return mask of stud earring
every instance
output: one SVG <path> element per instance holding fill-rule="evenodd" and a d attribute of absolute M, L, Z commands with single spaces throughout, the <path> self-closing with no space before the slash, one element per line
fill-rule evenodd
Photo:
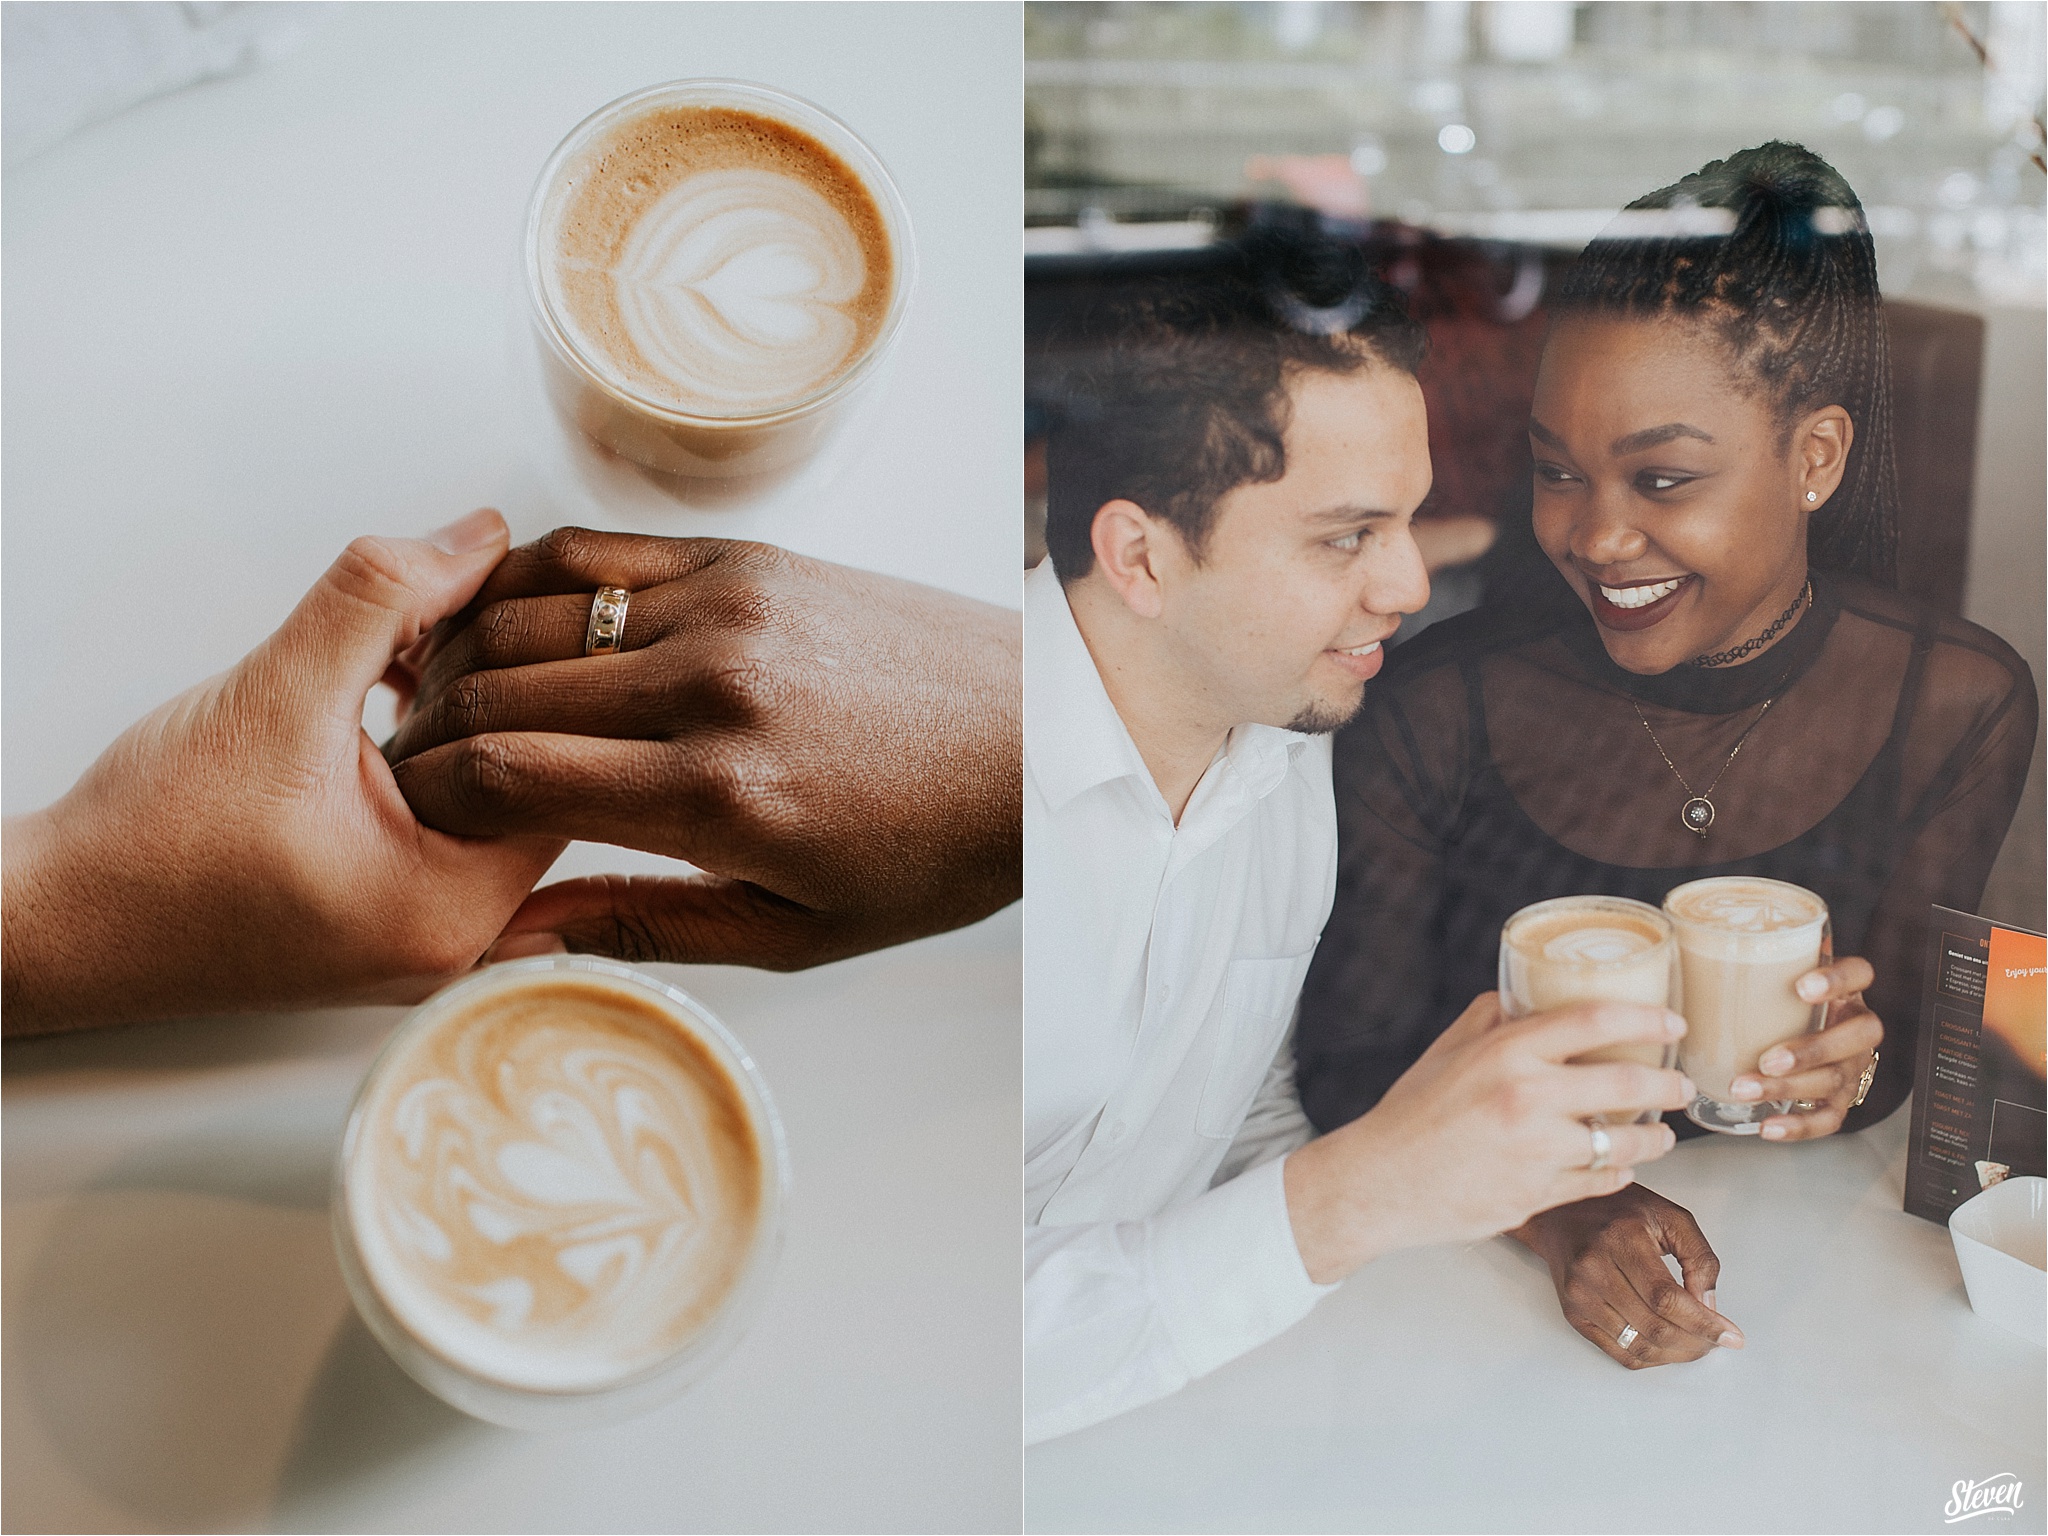
<path fill-rule="evenodd" d="M 1805 498 L 1807 502 L 1812 503 L 1818 501 L 1817 492 L 1810 490 L 1805 493 Z"/>

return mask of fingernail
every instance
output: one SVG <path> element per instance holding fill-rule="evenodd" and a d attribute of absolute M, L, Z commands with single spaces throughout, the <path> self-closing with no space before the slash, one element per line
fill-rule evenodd
<path fill-rule="evenodd" d="M 1681 1076 L 1681 1087 L 1683 1095 L 1688 1101 L 1698 1096 L 1698 1092 L 1695 1082 L 1688 1076 Z"/>
<path fill-rule="evenodd" d="M 1787 1134 L 1787 1128 L 1782 1124 L 1773 1122 L 1764 1124 L 1760 1134 L 1763 1139 L 1772 1140 L 1784 1139 Z"/>
<path fill-rule="evenodd" d="M 1817 1001 L 1827 993 L 1827 979 L 1821 974 L 1816 972 L 1803 975 L 1795 985 L 1795 991 L 1800 998 L 1809 1001 Z"/>
<path fill-rule="evenodd" d="M 1746 1101 L 1760 1098 L 1762 1090 L 1761 1085 L 1755 1078 L 1739 1078 L 1732 1081 L 1730 1089 L 1731 1097 L 1737 1101 Z"/>
<path fill-rule="evenodd" d="M 1711 1310 L 1718 1311 L 1716 1300 L 1716 1290 L 1710 1289 L 1704 1293 L 1704 1303 Z"/>
<path fill-rule="evenodd" d="M 444 553 L 457 556 L 475 552 L 495 542 L 503 522 L 494 510 L 486 508 L 477 510 L 429 534 L 429 541 Z"/>
<path fill-rule="evenodd" d="M 1666 1033 L 1669 1038 L 1681 1038 L 1687 1031 L 1687 1024 L 1683 1016 L 1675 1012 L 1666 1012 Z"/>
<path fill-rule="evenodd" d="M 1664 1151 L 1670 1151 L 1675 1145 L 1676 1137 L 1674 1132 L 1669 1126 L 1661 1126 L 1662 1133 L 1661 1146 Z"/>
<path fill-rule="evenodd" d="M 1719 1335 L 1717 1342 L 1721 1347 L 1733 1349 L 1742 1349 L 1746 1342 L 1739 1333 L 1731 1329 Z"/>
<path fill-rule="evenodd" d="M 560 935 L 548 932 L 529 932 L 504 936 L 486 952 L 482 962 L 488 964 L 543 955 L 568 953 L 567 947 Z"/>
<path fill-rule="evenodd" d="M 1781 1075 L 1791 1070 L 1794 1065 L 1794 1057 L 1790 1051 L 1782 1047 L 1774 1047 L 1761 1056 L 1758 1064 L 1761 1071 L 1773 1075 Z"/>

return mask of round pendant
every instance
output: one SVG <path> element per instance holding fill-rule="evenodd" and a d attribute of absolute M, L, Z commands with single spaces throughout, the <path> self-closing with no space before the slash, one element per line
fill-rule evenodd
<path fill-rule="evenodd" d="M 1695 796 L 1687 801 L 1682 810 L 1682 820 L 1687 829 L 1703 837 L 1715 819 L 1715 808 L 1710 800 L 1702 796 Z"/>

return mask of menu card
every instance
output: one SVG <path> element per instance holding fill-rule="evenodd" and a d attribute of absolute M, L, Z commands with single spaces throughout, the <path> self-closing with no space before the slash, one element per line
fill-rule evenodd
<path fill-rule="evenodd" d="M 2048 938 L 1936 905 L 1931 910 L 1930 951 L 1914 1082 L 1912 1125 L 1904 1204 L 1905 1211 L 1944 1224 L 1954 1207 L 2008 1176 L 2048 1174 Z"/>

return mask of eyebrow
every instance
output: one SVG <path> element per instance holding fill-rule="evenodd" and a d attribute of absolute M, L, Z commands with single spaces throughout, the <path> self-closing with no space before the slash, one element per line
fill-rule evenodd
<path fill-rule="evenodd" d="M 1663 444 L 1679 438 L 1693 438 L 1710 444 L 1715 441 L 1711 435 L 1700 429 L 1685 423 L 1668 423 L 1628 435 L 1614 441 L 1610 446 L 1610 453 L 1621 456 Z"/>
<path fill-rule="evenodd" d="M 1368 508 L 1350 505 L 1325 508 L 1308 514 L 1308 521 L 1314 524 L 1336 526 L 1394 518 L 1398 514 L 1388 509 Z"/>
<path fill-rule="evenodd" d="M 1661 445 L 1679 438 L 1692 438 L 1711 444 L 1716 440 L 1703 430 L 1686 423 L 1674 422 L 1636 432 L 1615 440 L 1608 451 L 1618 457 Z M 1562 439 L 1532 416 L 1527 427 L 1533 437 L 1561 451 L 1567 451 Z"/>

